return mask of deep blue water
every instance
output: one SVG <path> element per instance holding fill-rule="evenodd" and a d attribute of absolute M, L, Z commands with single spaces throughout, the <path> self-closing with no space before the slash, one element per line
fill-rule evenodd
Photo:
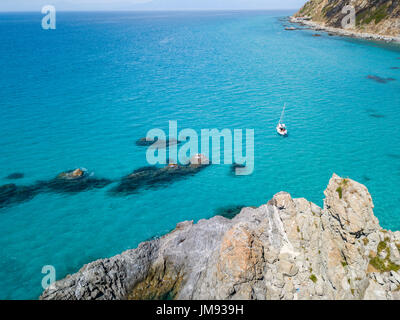
<path fill-rule="evenodd" d="M 251 176 L 237 177 L 231 175 L 229 165 L 210 166 L 194 176 L 174 182 L 163 188 L 144 190 L 129 196 L 114 196 L 109 192 L 116 184 L 75 194 L 57 193 L 41 193 L 30 200 L 0 208 L 0 299 L 36 299 L 41 292 L 42 265 L 55 265 L 58 280 L 94 259 L 111 256 L 138 245 L 141 241 L 166 233 L 179 222 L 212 217 L 217 208 L 228 205 L 262 205 L 281 189 L 322 205 L 323 192 L 333 172 L 365 183 L 373 196 L 376 213 L 383 227 L 400 231 L 400 112 L 400 71 L 390 67 L 400 66 L 400 51 L 398 47 L 328 36 L 312 37 L 313 30 L 285 31 L 281 19 L 291 12 L 156 12 L 152 13 L 57 13 L 57 30 L 47 31 L 41 30 L 41 14 L 0 14 L 0 184 L 30 185 L 39 180 L 45 181 L 68 169 L 85 166 L 95 177 L 117 179 L 146 164 L 145 148 L 136 146 L 134 142 L 152 128 L 168 128 L 168 120 L 177 120 L 179 128 L 255 129 L 255 171 Z M 287 105 L 286 120 L 290 133 L 288 138 L 280 138 L 274 130 L 284 101 Z M 23 179 L 12 181 L 4 177 L 13 172 L 25 173 Z M 368 74 L 397 80 L 382 83 L 367 78 Z"/>

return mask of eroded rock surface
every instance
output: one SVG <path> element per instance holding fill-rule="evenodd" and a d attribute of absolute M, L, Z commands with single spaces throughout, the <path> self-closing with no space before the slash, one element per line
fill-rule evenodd
<path fill-rule="evenodd" d="M 175 230 L 161 238 L 140 244 L 137 249 L 127 251 L 109 259 L 99 260 L 86 265 L 77 273 L 55 283 L 43 292 L 41 299 L 273 299 L 400 299 L 400 233 L 383 230 L 373 212 L 373 202 L 366 187 L 354 181 L 333 175 L 325 192 L 324 208 L 319 207 L 303 198 L 294 199 L 286 192 L 277 193 L 268 203 L 257 208 L 244 208 L 232 220 L 217 216 L 207 220 L 201 220 L 195 224 L 189 221 L 179 223 Z"/>

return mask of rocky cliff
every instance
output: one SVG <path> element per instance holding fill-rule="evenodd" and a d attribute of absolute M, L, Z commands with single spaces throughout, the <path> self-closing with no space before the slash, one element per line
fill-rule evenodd
<path fill-rule="evenodd" d="M 294 199 L 286 192 L 277 193 L 268 203 L 257 208 L 245 208 L 231 220 L 218 216 L 195 223 L 188 221 L 179 223 L 172 232 L 158 239 L 142 243 L 137 248 L 108 259 L 99 260 L 86 265 L 78 272 L 55 283 L 43 292 L 41 299 L 273 299 L 400 299 L 400 233 L 383 230 L 373 212 L 373 202 L 366 187 L 354 181 L 333 175 L 325 192 L 324 208 L 319 207 L 303 198 Z"/>
<path fill-rule="evenodd" d="M 347 5 L 352 5 L 355 10 L 355 27 L 345 31 L 344 35 L 355 35 L 380 39 L 385 40 L 397 40 L 400 36 L 400 0 L 310 0 L 293 16 L 292 21 L 297 22 L 304 22 L 310 26 L 326 28 L 330 31 L 337 31 L 342 29 L 342 21 L 348 12 L 342 14 L 342 9 Z"/>

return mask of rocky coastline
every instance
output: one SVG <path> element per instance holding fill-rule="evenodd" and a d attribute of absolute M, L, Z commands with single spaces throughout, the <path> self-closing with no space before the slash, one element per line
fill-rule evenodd
<path fill-rule="evenodd" d="M 179 223 L 173 231 L 160 238 L 141 243 L 136 249 L 129 250 L 110 258 L 95 261 L 84 266 L 76 273 L 54 283 L 43 292 L 39 299 L 48 300 L 57 299 L 78 300 L 141 299 L 281 299 L 289 300 L 332 299 L 400 299 L 400 233 L 382 229 L 374 215 L 372 198 L 364 185 L 350 179 L 340 177 L 334 174 L 326 187 L 323 209 L 303 198 L 294 199 L 286 192 L 277 193 L 267 204 L 257 207 L 246 207 L 230 219 L 218 216 L 196 222 L 188 221 Z"/>
<path fill-rule="evenodd" d="M 393 36 L 376 34 L 372 33 L 362 32 L 354 30 L 350 30 L 339 28 L 332 27 L 324 25 L 325 24 L 315 22 L 310 20 L 306 17 L 295 17 L 293 16 L 288 19 L 292 23 L 299 24 L 310 28 L 317 31 L 323 31 L 328 33 L 332 35 L 336 35 L 346 37 L 356 38 L 368 40 L 388 42 L 395 43 L 400 43 L 400 36 L 398 37 Z"/>
<path fill-rule="evenodd" d="M 379 41 L 400 43 L 400 1 L 396 0 L 354 0 L 350 2 L 343 0 L 309 0 L 301 9 L 290 18 L 291 23 L 303 25 L 315 30 L 328 32 L 330 34 Z M 353 8 L 354 16 L 354 25 L 344 28 L 342 23 L 344 19 L 348 20 L 349 6 Z"/>

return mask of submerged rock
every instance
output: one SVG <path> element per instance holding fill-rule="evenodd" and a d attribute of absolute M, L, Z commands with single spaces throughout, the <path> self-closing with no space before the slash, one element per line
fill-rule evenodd
<path fill-rule="evenodd" d="M 387 154 L 388 157 L 395 159 L 400 159 L 400 154 Z"/>
<path fill-rule="evenodd" d="M 168 147 L 172 145 L 176 145 L 181 143 L 181 142 L 175 139 L 171 138 L 169 138 L 166 140 L 157 139 L 153 140 L 148 140 L 146 139 L 148 138 L 144 137 L 139 139 L 134 143 L 138 146 L 150 146 L 157 143 L 157 145 L 159 148 L 163 147 L 161 146 Z"/>
<path fill-rule="evenodd" d="M 57 177 L 48 181 L 38 181 L 34 184 L 29 186 L 18 186 L 14 184 L 9 184 L 0 186 L 0 207 L 3 207 L 16 204 L 33 199 L 37 194 L 46 192 L 75 193 L 89 190 L 95 188 L 103 188 L 113 182 L 112 180 L 94 178 L 85 170 L 79 168 L 77 169 L 60 173 Z"/>
<path fill-rule="evenodd" d="M 137 249 L 129 250 L 112 258 L 99 260 L 86 265 L 78 272 L 53 284 L 42 293 L 41 299 L 244 299 L 400 299 L 400 233 L 383 230 L 373 212 L 373 202 L 366 187 L 352 180 L 333 175 L 325 192 L 324 206 L 321 208 L 303 198 L 294 199 L 286 192 L 277 193 L 268 203 L 257 208 L 244 208 L 232 219 L 216 216 L 208 220 L 202 219 L 195 224 L 191 221 L 179 223 L 173 231 L 160 238 L 140 244 Z"/>
<path fill-rule="evenodd" d="M 114 193 L 125 193 L 129 194 L 134 192 L 141 187 L 143 187 L 146 183 L 148 181 L 155 175 L 158 170 L 158 168 L 154 166 L 147 166 L 149 167 L 144 167 L 134 170 L 132 173 L 121 179 L 120 183 L 115 187 L 110 190 Z"/>
<path fill-rule="evenodd" d="M 187 165 L 170 164 L 162 168 L 160 168 L 153 166 L 142 167 L 132 172 L 132 173 L 121 179 L 120 183 L 110 191 L 114 193 L 119 193 L 128 194 L 137 192 L 140 188 L 156 188 L 165 186 L 177 180 L 186 178 L 197 173 L 208 165 L 200 163 L 203 160 L 199 160 L 199 164 L 195 163 Z"/>
<path fill-rule="evenodd" d="M 368 79 L 372 80 L 379 83 L 386 83 L 390 81 L 395 81 L 395 79 L 393 78 L 384 78 L 374 75 L 368 75 L 367 78 Z"/>
<path fill-rule="evenodd" d="M 24 178 L 24 174 L 22 173 L 11 173 L 13 174 L 9 174 L 6 178 L 6 179 L 13 180 L 20 179 Z"/>
<path fill-rule="evenodd" d="M 371 180 L 371 178 L 369 176 L 365 175 L 363 175 L 363 180 L 367 182 Z"/>
<path fill-rule="evenodd" d="M 14 184 L 7 184 L 0 187 L 0 208 L 21 203 L 33 199 L 40 191 L 38 186 L 18 186 Z"/>
<path fill-rule="evenodd" d="M 60 192 L 71 193 L 75 193 L 85 191 L 96 188 L 104 188 L 114 181 L 108 179 L 98 178 L 93 177 L 85 170 L 79 168 L 76 169 L 60 173 L 57 177 L 49 181 L 39 181 L 37 184 L 45 191 Z"/>
<path fill-rule="evenodd" d="M 219 208 L 216 210 L 215 211 L 215 215 L 218 215 L 224 217 L 228 219 L 233 219 L 236 215 L 240 213 L 242 209 L 246 207 L 247 206 L 241 205 L 234 205 L 230 206 L 227 206 Z"/>
<path fill-rule="evenodd" d="M 141 138 L 137 140 L 136 140 L 135 144 L 138 146 L 149 146 L 157 142 L 158 140 L 159 139 L 151 140 L 147 140 L 146 137 L 142 137 L 144 138 Z"/>
<path fill-rule="evenodd" d="M 385 118 L 385 115 L 377 113 L 377 110 L 369 108 L 365 110 L 368 114 L 370 117 L 377 118 Z"/>
<path fill-rule="evenodd" d="M 385 115 L 379 114 L 369 114 L 370 117 L 377 118 L 385 118 Z"/>

